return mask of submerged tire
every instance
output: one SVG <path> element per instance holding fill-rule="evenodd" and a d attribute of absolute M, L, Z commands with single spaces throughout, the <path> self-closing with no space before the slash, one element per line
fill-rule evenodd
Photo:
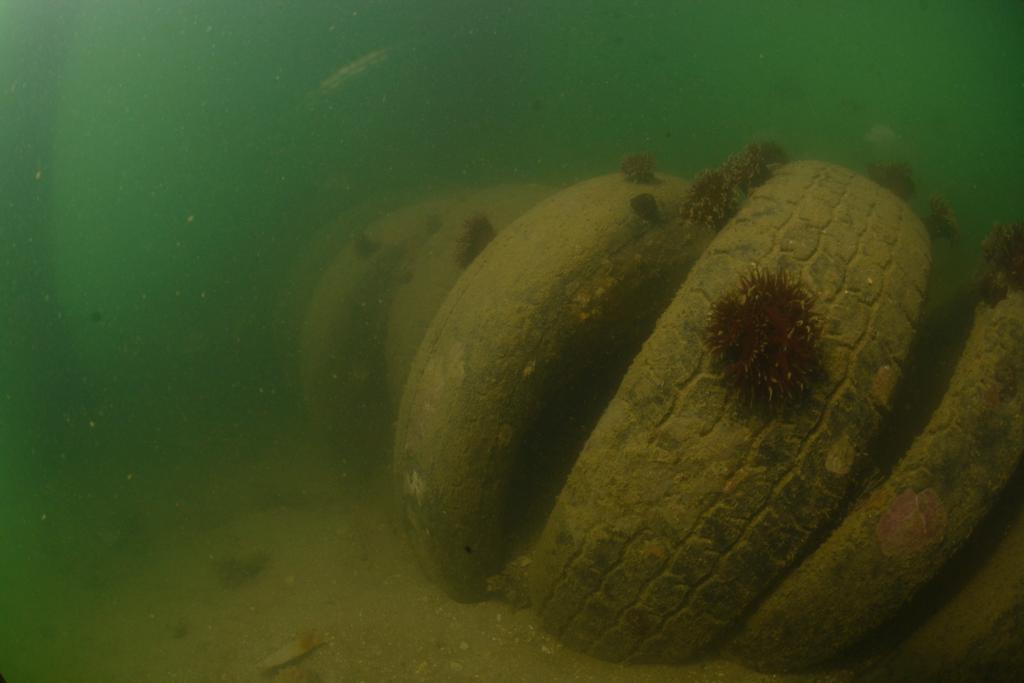
<path fill-rule="evenodd" d="M 927 681 L 939 683 L 1018 683 L 1024 670 L 1024 574 L 1021 570 L 1021 559 L 1024 554 L 1024 472 L 1018 469 L 998 505 L 994 524 L 986 524 L 979 548 L 973 537 L 965 551 L 981 551 L 983 563 L 954 594 L 937 598 L 942 606 L 922 625 L 858 676 L 859 683 L 903 683 L 907 681 Z"/>
<path fill-rule="evenodd" d="M 310 424 L 315 431 L 344 451 L 346 458 L 362 453 L 376 453 L 386 446 L 387 428 L 393 421 L 393 414 L 382 378 L 385 371 L 383 341 L 387 326 L 388 305 L 405 263 L 431 233 L 430 218 L 437 210 L 439 202 L 425 202 L 393 211 L 370 224 L 357 238 L 349 240 L 324 264 L 304 308 L 298 332 L 297 374 Z"/>
<path fill-rule="evenodd" d="M 640 342 L 710 237 L 705 231 L 680 226 L 674 220 L 652 225 L 632 211 L 630 199 L 641 192 L 654 195 L 663 216 L 674 216 L 689 184 L 664 175 L 656 183 L 636 185 L 615 174 L 579 183 L 546 199 L 501 232 L 460 277 L 435 316 L 416 355 L 400 405 L 394 461 L 402 508 L 414 547 L 426 571 L 459 601 L 484 598 L 486 578 L 499 571 L 507 556 L 506 536 L 510 481 L 525 455 L 528 434 L 562 387 L 575 384 Z"/>
<path fill-rule="evenodd" d="M 973 329 L 941 403 L 928 424 L 886 480 L 846 517 L 840 526 L 760 606 L 729 648 L 745 663 L 759 668 L 786 669 L 804 667 L 826 660 L 892 616 L 949 560 L 986 514 L 1018 464 L 1024 446 L 1024 293 L 1016 290 L 993 308 L 980 305 Z"/>
<path fill-rule="evenodd" d="M 832 522 L 885 411 L 913 336 L 930 265 L 929 238 L 907 205 L 873 183 L 844 169 L 816 161 L 786 164 L 748 198 L 739 213 L 712 242 L 656 325 L 580 454 L 535 550 L 530 579 L 533 603 L 548 628 L 576 649 L 613 661 L 682 661 L 704 649 L 730 626 L 795 562 L 813 536 Z M 824 322 L 821 344 L 823 373 L 802 399 L 776 414 L 753 408 L 730 390 L 703 343 L 710 306 L 754 267 L 791 270 L 817 298 L 816 310 Z"/>
<path fill-rule="evenodd" d="M 540 201 L 554 192 L 554 188 L 531 184 L 506 184 L 456 195 L 446 201 L 436 214 L 439 227 L 416 251 L 408 266 L 408 280 L 397 284 L 390 309 L 385 350 L 389 393 L 397 406 L 417 349 L 431 321 L 447 294 L 462 273 L 456 257 L 458 241 L 463 232 L 464 220 L 475 214 L 484 214 L 498 233 Z"/>

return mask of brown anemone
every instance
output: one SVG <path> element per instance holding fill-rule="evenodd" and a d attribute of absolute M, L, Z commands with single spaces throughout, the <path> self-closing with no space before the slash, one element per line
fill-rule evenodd
<path fill-rule="evenodd" d="M 655 161 L 652 154 L 645 152 L 627 155 L 621 162 L 620 168 L 627 180 L 636 183 L 648 183 L 654 180 Z"/>

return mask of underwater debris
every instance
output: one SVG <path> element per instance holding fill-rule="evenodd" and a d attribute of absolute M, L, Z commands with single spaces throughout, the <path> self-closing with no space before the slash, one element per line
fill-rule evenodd
<path fill-rule="evenodd" d="M 662 219 L 661 213 L 656 200 L 654 196 L 648 193 L 634 195 L 630 200 L 630 205 L 634 213 L 643 220 L 649 223 L 659 223 Z"/>
<path fill-rule="evenodd" d="M 1010 224 L 996 224 L 982 243 L 983 254 L 988 266 L 981 283 L 982 294 L 986 301 L 993 305 L 1004 298 L 1010 287 L 1024 289 L 1024 221 Z"/>
<path fill-rule="evenodd" d="M 752 272 L 742 278 L 738 286 L 727 293 L 712 306 L 705 337 L 705 344 L 716 359 L 725 363 L 725 375 L 748 400 L 770 404 L 791 399 L 801 394 L 820 365 L 818 344 L 822 326 L 820 320 L 813 310 L 814 298 L 794 276 L 782 270 L 772 273 L 755 268 Z"/>
<path fill-rule="evenodd" d="M 912 170 L 909 164 L 902 162 L 895 162 L 891 163 L 872 163 L 868 165 L 867 170 L 869 177 L 879 185 L 888 189 L 905 201 L 912 197 L 916 189 L 912 176 Z"/>
<path fill-rule="evenodd" d="M 217 572 L 221 585 L 227 588 L 235 588 L 256 578 L 266 569 L 270 559 L 269 554 L 263 551 L 255 551 L 243 556 L 233 556 L 219 562 L 216 567 Z"/>
<path fill-rule="evenodd" d="M 628 155 L 623 159 L 620 165 L 621 170 L 627 180 L 636 183 L 648 183 L 654 181 L 655 158 L 649 153 L 644 152 Z"/>
<path fill-rule="evenodd" d="M 755 142 L 747 145 L 739 152 L 731 156 L 723 163 L 722 168 L 726 177 L 735 188 L 745 193 L 762 184 L 770 177 L 773 168 L 786 162 L 787 156 L 783 149 L 778 144 L 770 142 Z"/>
<path fill-rule="evenodd" d="M 683 221 L 705 225 L 715 230 L 721 229 L 735 211 L 738 201 L 737 191 L 724 170 L 718 169 L 706 169 L 697 175 L 684 197 L 680 212 Z"/>
<path fill-rule="evenodd" d="M 932 194 L 929 199 L 929 212 L 924 221 L 926 227 L 933 240 L 943 238 L 953 244 L 959 241 L 959 225 L 952 207 L 944 196 L 937 194 Z"/>
<path fill-rule="evenodd" d="M 303 657 L 328 641 L 325 634 L 315 631 L 309 631 L 294 638 L 258 663 L 258 668 L 264 671 L 272 671 Z"/>
<path fill-rule="evenodd" d="M 463 269 L 469 266 L 495 236 L 495 231 L 488 217 L 481 213 L 470 215 L 464 222 L 461 231 L 456 241 L 456 249 L 455 256 L 457 265 Z"/>

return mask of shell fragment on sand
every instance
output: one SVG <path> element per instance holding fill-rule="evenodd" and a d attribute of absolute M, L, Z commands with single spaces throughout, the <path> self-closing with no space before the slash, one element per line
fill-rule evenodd
<path fill-rule="evenodd" d="M 263 671 L 268 672 L 290 663 L 306 655 L 327 642 L 326 634 L 314 631 L 309 631 L 294 638 L 279 648 L 271 654 L 259 662 L 258 668 Z"/>

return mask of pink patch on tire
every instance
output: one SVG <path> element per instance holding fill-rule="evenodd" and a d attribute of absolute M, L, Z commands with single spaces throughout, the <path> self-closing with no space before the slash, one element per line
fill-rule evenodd
<path fill-rule="evenodd" d="M 882 554 L 888 557 L 903 558 L 912 556 L 943 540 L 947 522 L 946 511 L 936 491 L 930 487 L 918 493 L 908 488 L 895 497 L 879 520 L 876 529 L 876 535 Z"/>

